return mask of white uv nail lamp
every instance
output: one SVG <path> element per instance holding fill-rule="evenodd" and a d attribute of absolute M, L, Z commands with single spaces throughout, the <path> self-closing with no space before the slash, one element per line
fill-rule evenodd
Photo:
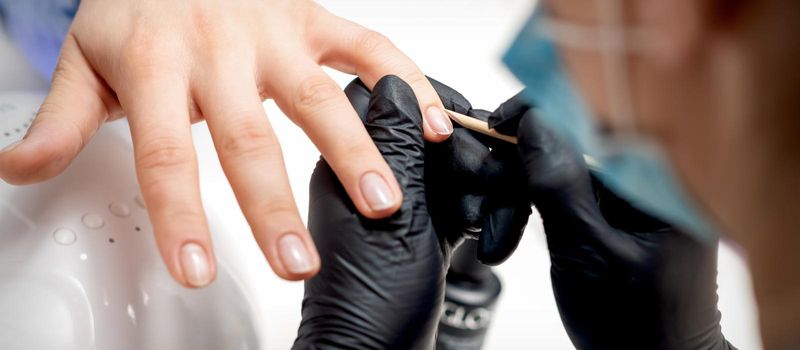
<path fill-rule="evenodd" d="M 129 138 L 120 128 L 103 127 L 63 174 L 43 183 L 26 186 L 11 186 L 0 180 L 0 349 L 121 349 L 214 349 L 258 349 L 263 347 L 263 321 L 253 305 L 258 288 L 251 288 L 254 283 L 237 274 L 242 264 L 233 248 L 225 245 L 225 239 L 216 239 L 215 246 L 219 263 L 217 280 L 212 286 L 198 290 L 186 289 L 172 280 L 158 253 L 145 210 L 139 198 Z M 22 138 L 43 98 L 43 93 L 0 93 L 0 148 Z M 211 230 L 216 232 L 214 222 L 210 220 Z"/>

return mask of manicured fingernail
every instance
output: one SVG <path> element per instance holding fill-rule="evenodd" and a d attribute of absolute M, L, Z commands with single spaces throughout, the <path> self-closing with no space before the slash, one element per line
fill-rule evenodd
<path fill-rule="evenodd" d="M 19 140 L 10 144 L 4 148 L 0 152 L 9 152 L 13 150 L 22 143 L 23 140 Z"/>
<path fill-rule="evenodd" d="M 209 284 L 211 280 L 211 271 L 209 261 L 204 249 L 199 245 L 195 243 L 186 243 L 181 249 L 180 258 L 185 278 L 189 284 L 194 287 L 203 287 Z"/>
<path fill-rule="evenodd" d="M 383 177 L 374 172 L 369 172 L 362 176 L 360 183 L 361 190 L 370 208 L 374 211 L 382 211 L 390 208 L 394 206 L 394 195 Z"/>
<path fill-rule="evenodd" d="M 279 253 L 284 266 L 290 273 L 297 274 L 304 274 L 310 272 L 313 268 L 310 255 L 304 242 L 295 234 L 289 233 L 279 239 L 278 244 Z"/>
<path fill-rule="evenodd" d="M 452 123 L 449 118 L 439 107 L 435 106 L 431 106 L 426 109 L 425 113 L 425 117 L 428 124 L 435 133 L 442 135 L 450 135 L 453 131 L 453 127 Z"/>

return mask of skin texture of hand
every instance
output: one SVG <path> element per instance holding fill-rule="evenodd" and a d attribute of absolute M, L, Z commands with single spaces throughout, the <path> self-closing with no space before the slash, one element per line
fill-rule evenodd
<path fill-rule="evenodd" d="M 453 131 L 434 89 L 415 65 L 383 36 L 334 15 L 312 2 L 303 0 L 211 0 L 205 1 L 83 0 L 63 46 L 50 92 L 22 143 L 0 152 L 0 177 L 11 184 L 28 184 L 46 180 L 62 172 L 105 121 L 127 116 L 131 127 L 138 178 L 162 256 L 175 279 L 186 286 L 201 287 L 214 280 L 216 265 L 200 196 L 196 159 L 191 140 L 190 123 L 206 120 L 212 135 L 220 161 L 257 241 L 275 272 L 285 279 L 307 279 L 319 270 L 319 257 L 297 211 L 284 166 L 281 150 L 261 103 L 269 97 L 311 138 L 337 175 L 358 211 L 368 218 L 388 217 L 402 205 L 401 189 L 340 88 L 322 70 L 320 65 L 357 75 L 369 86 L 388 73 L 399 75 L 411 85 L 426 121 L 422 125 L 428 141 L 442 141 Z"/>
<path fill-rule="evenodd" d="M 721 316 L 717 308 L 716 279 L 717 242 L 698 242 L 668 225 L 634 208 L 596 181 L 580 156 L 537 121 L 534 110 L 518 95 L 501 106 L 490 117 L 490 125 L 499 131 L 517 136 L 520 158 L 527 180 L 521 187 L 527 187 L 527 194 L 542 216 L 552 263 L 551 276 L 558 307 L 569 336 L 578 349 L 733 349 L 722 334 L 719 323 Z"/>

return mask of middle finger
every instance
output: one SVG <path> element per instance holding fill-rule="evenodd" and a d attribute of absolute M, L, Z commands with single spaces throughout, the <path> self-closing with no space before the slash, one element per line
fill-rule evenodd
<path fill-rule="evenodd" d="M 224 171 L 234 191 L 241 208 L 251 227 L 258 243 L 276 273 L 283 278 L 293 280 L 311 278 L 319 268 L 319 258 L 311 238 L 300 217 L 290 186 L 279 142 L 269 123 L 260 98 L 252 69 L 242 64 L 231 64 L 235 58 L 220 59 L 208 65 L 196 91 L 197 102 L 207 121 Z"/>

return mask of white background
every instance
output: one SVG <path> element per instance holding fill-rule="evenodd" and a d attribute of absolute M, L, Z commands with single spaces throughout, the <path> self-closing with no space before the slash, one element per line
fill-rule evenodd
<path fill-rule="evenodd" d="M 512 36 L 530 12 L 533 4 L 530 0 L 496 0 L 381 1 L 329 0 L 320 2 L 334 13 L 383 33 L 417 62 L 424 72 L 460 91 L 477 107 L 491 110 L 520 89 L 519 85 L 501 65 L 499 58 Z M 522 348 L 567 349 L 573 348 L 561 324 L 552 294 L 549 277 L 549 260 L 540 223 L 534 217 L 516 254 L 497 270 L 504 284 L 504 290 L 487 340 L 486 349 L 518 349 Z M 200 163 L 202 188 L 207 210 L 224 221 L 224 232 L 215 232 L 216 238 L 241 240 L 254 270 L 269 269 L 265 261 L 259 254 L 220 167 L 204 123 L 193 127 Z M 723 332 L 739 349 L 760 349 L 749 275 L 743 262 L 731 248 L 724 246 L 720 251 L 718 280 Z M 269 100 L 265 105 L 271 122 L 279 135 L 293 188 L 301 213 L 305 216 L 307 210 L 308 180 L 319 153 L 303 134 Z M 286 349 L 292 344 L 300 318 L 300 303 L 302 296 L 302 284 L 282 281 L 270 274 L 263 274 L 271 296 L 262 308 L 268 321 L 267 340 L 268 349 Z M 4 36 L 0 34 L 0 90 L 46 89 L 46 83 L 33 77 L 33 72 Z M 353 77 L 332 72 L 333 77 L 344 87 Z"/>

